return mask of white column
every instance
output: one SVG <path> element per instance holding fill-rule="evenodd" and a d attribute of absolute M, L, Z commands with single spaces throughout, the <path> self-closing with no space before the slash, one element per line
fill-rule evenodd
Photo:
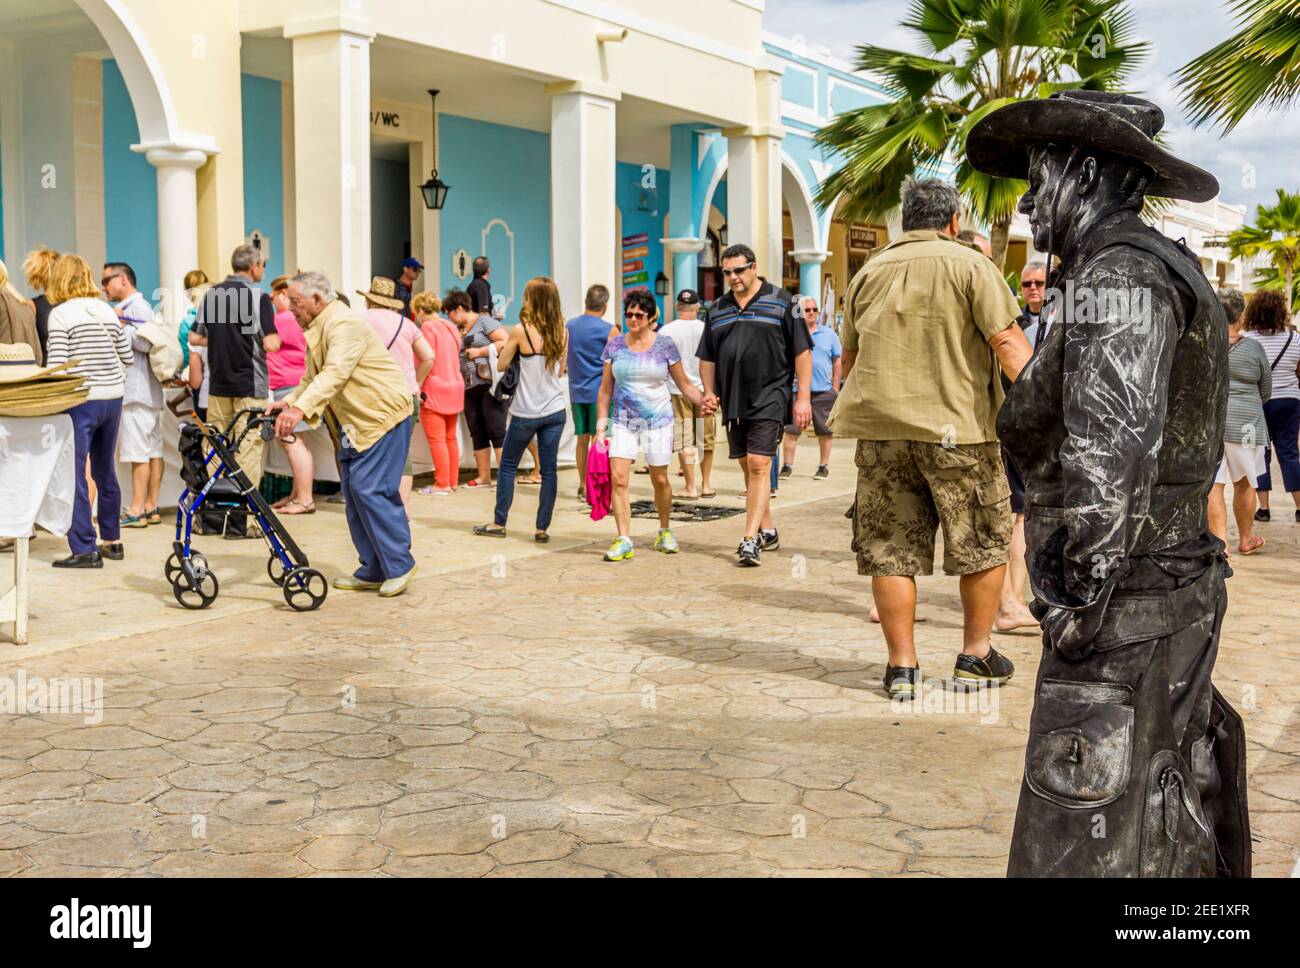
<path fill-rule="evenodd" d="M 180 324 L 183 282 L 185 274 L 199 266 L 197 190 L 196 171 L 207 161 L 208 155 L 204 150 L 174 146 L 150 146 L 144 155 L 157 172 L 159 283 L 163 291 L 161 310 L 170 323 Z"/>
<path fill-rule="evenodd" d="M 326 273 L 338 291 L 347 294 L 369 287 L 371 238 L 370 131 L 370 45 L 374 35 L 362 23 L 343 18 L 327 18 L 327 22 L 312 21 L 285 26 L 285 36 L 293 42 L 293 72 L 294 172 L 297 266 Z"/>
<path fill-rule="evenodd" d="M 780 285 L 781 275 L 782 208 L 780 147 L 781 128 L 746 128 L 725 130 L 728 141 L 727 190 L 728 241 L 732 244 L 745 243 L 756 252 L 759 273 L 776 285 Z"/>
<path fill-rule="evenodd" d="M 552 275 L 559 289 L 565 313 L 569 316 L 581 314 L 586 289 L 597 282 L 606 285 L 612 294 L 618 293 L 621 279 L 610 275 L 619 269 L 617 259 L 615 177 L 616 90 L 581 84 L 548 85 L 552 108 L 551 147 Z"/>

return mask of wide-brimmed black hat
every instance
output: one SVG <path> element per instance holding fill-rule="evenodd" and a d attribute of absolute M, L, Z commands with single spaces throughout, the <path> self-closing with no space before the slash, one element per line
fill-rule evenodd
<path fill-rule="evenodd" d="M 1153 140 L 1164 124 L 1164 113 L 1156 104 L 1133 96 L 1097 91 L 1076 90 L 1057 92 L 1046 98 L 1021 101 L 999 108 L 977 122 L 968 135 L 966 146 L 968 160 L 975 169 L 993 176 L 1027 179 L 1029 148 L 1047 142 L 1098 149 L 1145 165 L 1155 173 L 1146 191 L 1151 195 L 1204 202 L 1218 194 L 1219 186 L 1214 174 L 1174 156 Z"/>

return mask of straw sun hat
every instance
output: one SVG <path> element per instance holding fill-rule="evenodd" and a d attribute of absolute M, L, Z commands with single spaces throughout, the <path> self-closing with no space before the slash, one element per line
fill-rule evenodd
<path fill-rule="evenodd" d="M 82 376 L 67 372 L 77 361 L 73 361 L 53 367 L 36 365 L 34 351 L 26 344 L 0 343 L 0 416 L 41 416 L 63 412 L 85 401 L 89 391 Z"/>
<path fill-rule="evenodd" d="M 396 289 L 396 282 L 388 277 L 377 276 L 372 278 L 372 283 L 369 291 L 357 290 L 358 294 L 364 297 L 370 303 L 400 312 L 404 309 L 404 303 L 395 297 Z"/>

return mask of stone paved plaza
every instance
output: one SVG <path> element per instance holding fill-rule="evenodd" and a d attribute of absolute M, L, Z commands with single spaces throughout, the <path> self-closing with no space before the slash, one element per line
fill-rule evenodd
<path fill-rule="evenodd" d="M 129 560 L 89 576 L 54 575 L 46 565 L 64 546 L 47 535 L 36 543 L 32 646 L 0 645 L 0 677 L 102 677 L 106 710 L 99 725 L 70 714 L 0 716 L 0 872 L 9 875 L 398 875 L 535 876 L 832 875 L 999 875 L 1004 872 L 1039 646 L 1036 636 L 998 636 L 996 642 L 1019 666 L 1015 679 L 980 708 L 959 708 L 943 686 L 961 637 L 955 580 L 923 579 L 919 647 L 928 690 L 912 712 L 893 709 L 878 687 L 885 656 L 878 629 L 865 622 L 870 594 L 846 552 L 852 452 L 837 444 L 832 481 L 811 483 L 803 466 L 776 504 L 784 545 L 756 570 L 740 570 L 732 559 L 740 518 L 679 526 L 683 554 L 669 558 L 649 551 L 654 522 L 637 521 L 638 557 L 615 566 L 599 559 L 613 527 L 581 516 L 566 472 L 551 547 L 540 551 L 530 540 L 535 491 L 521 487 L 509 540 L 469 536 L 468 524 L 487 519 L 490 494 L 415 499 L 422 578 L 398 600 L 333 593 L 319 613 L 288 612 L 265 577 L 261 543 L 203 542 L 224 589 L 210 612 L 182 612 L 161 577 L 168 528 L 127 533 Z M 1246 716 L 1257 875 L 1288 876 L 1300 857 L 1300 649 L 1296 644 L 1298 527 L 1288 522 L 1266 526 L 1268 553 L 1238 562 L 1216 681 Z M 341 508 L 320 503 L 320 513 L 291 523 L 303 546 L 333 575 L 348 565 Z M 722 471 L 719 502 L 739 507 L 734 474 Z"/>

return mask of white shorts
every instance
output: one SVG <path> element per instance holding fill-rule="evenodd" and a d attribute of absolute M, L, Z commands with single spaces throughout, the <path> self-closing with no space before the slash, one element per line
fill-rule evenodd
<path fill-rule="evenodd" d="M 1265 468 L 1263 446 L 1250 447 L 1237 443 L 1225 442 L 1224 454 L 1217 471 L 1214 484 L 1227 485 L 1248 477 L 1249 487 L 1256 488 L 1259 475 L 1263 473 Z"/>
<path fill-rule="evenodd" d="M 145 404 L 127 404 L 123 406 L 118 435 L 118 456 L 120 461 L 127 463 L 145 463 L 154 458 L 163 458 L 163 426 L 162 411 Z"/>
<path fill-rule="evenodd" d="M 665 466 L 670 463 L 673 456 L 674 426 L 671 421 L 664 426 L 656 428 L 640 428 L 635 430 L 616 422 L 612 423 L 610 442 L 609 457 L 635 460 L 639 452 L 644 452 L 646 464 L 650 466 Z"/>

